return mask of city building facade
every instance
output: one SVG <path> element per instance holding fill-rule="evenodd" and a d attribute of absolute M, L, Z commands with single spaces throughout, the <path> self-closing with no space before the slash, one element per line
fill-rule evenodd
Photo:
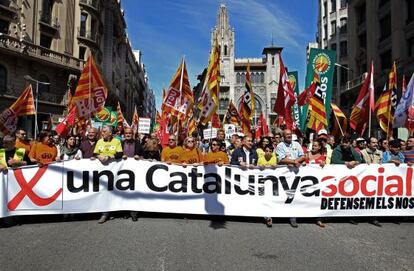
<path fill-rule="evenodd" d="M 94 55 L 96 62 L 100 68 L 109 91 L 107 105 L 115 108 L 119 101 L 126 117 L 130 122 L 135 104 L 141 114 L 146 110 L 144 100 L 145 92 L 149 90 L 146 72 L 141 60 L 137 60 L 126 33 L 126 23 L 124 17 L 124 13 L 118 0 L 67 0 L 63 1 L 47 0 L 1 0 L 0 5 L 0 53 L 2 57 L 0 61 L 0 111 L 10 105 L 20 94 L 29 82 L 33 85 L 34 90 L 38 92 L 38 115 L 39 123 L 47 121 L 52 117 L 56 119 L 63 114 L 66 109 L 68 88 L 73 92 L 85 61 L 90 54 Z M 28 117 L 22 120 L 29 132 L 34 131 L 32 117 Z"/>
<path fill-rule="evenodd" d="M 358 0 L 349 0 L 348 31 L 349 57 L 349 67 L 353 75 L 342 94 L 341 106 L 349 113 L 358 95 L 362 83 L 365 78 L 370 66 L 372 60 L 374 64 L 375 98 L 377 99 L 388 79 L 388 74 L 394 61 L 396 61 L 399 96 L 401 93 L 401 82 L 404 74 L 408 81 L 414 71 L 414 1 L 408 0 L 374 0 L 370 1 Z"/>
<path fill-rule="evenodd" d="M 332 97 L 334 101 L 339 104 L 340 102 L 340 97 L 341 89 L 344 89 L 350 73 L 348 61 L 348 38 L 347 34 L 348 30 L 348 0 L 319 0 L 318 17 L 318 32 L 317 39 L 318 47 L 322 49 L 328 49 L 336 51 L 336 59 L 333 86 L 333 93 Z"/>
<path fill-rule="evenodd" d="M 250 66 L 250 71 L 251 83 L 255 99 L 255 111 L 253 124 L 256 124 L 261 112 L 263 113 L 268 124 L 273 124 L 276 118 L 276 114 L 272 111 L 276 100 L 279 77 L 279 56 L 283 48 L 273 46 L 265 47 L 262 53 L 264 57 L 256 58 L 235 58 L 235 33 L 234 29 L 230 27 L 228 12 L 226 6 L 222 4 L 219 9 L 217 17 L 217 24 L 213 29 L 211 35 L 211 47 L 217 38 L 220 49 L 221 63 L 220 61 L 221 76 L 218 113 L 220 117 L 223 117 L 227 110 L 229 104 L 231 100 L 238 107 L 243 94 L 245 90 L 245 79 L 248 63 Z M 200 78 L 205 77 L 201 75 Z"/>

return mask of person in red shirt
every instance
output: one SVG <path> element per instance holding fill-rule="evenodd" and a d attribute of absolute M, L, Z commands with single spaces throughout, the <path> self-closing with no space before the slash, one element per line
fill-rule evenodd
<path fill-rule="evenodd" d="M 322 140 L 318 138 L 312 144 L 312 150 L 306 155 L 305 162 L 307 164 L 319 164 L 322 168 L 326 163 L 326 151 L 324 146 Z"/>

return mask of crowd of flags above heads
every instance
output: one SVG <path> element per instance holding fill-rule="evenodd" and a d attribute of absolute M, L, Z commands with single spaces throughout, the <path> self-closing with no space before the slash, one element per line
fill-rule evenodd
<path fill-rule="evenodd" d="M 165 145 L 169 134 L 182 134 L 189 135 L 196 131 L 199 126 L 207 126 L 210 122 L 212 127 L 219 128 L 226 124 L 234 124 L 240 126 L 243 133 L 247 134 L 252 132 L 251 126 L 255 110 L 255 100 L 250 78 L 250 66 L 248 62 L 245 83 L 245 89 L 237 106 L 231 100 L 226 113 L 221 121 L 217 113 L 219 105 L 220 85 L 220 50 L 216 39 L 210 54 L 206 76 L 199 100 L 195 102 L 193 92 L 190 85 L 186 64 L 183 58 L 167 90 L 163 90 L 163 98 L 161 113 L 157 112 L 155 130 Z M 374 104 L 374 66 L 372 62 L 369 71 L 361 88 L 349 119 L 349 127 L 358 134 L 363 135 L 366 130 L 371 131 L 371 114 L 375 113 L 381 128 L 388 136 L 393 128 L 406 127 L 411 133 L 414 129 L 414 74 L 406 87 L 405 77 L 402 86 L 402 97 L 397 104 L 397 74 L 395 62 L 388 76 L 388 81 L 376 102 Z M 139 117 L 135 106 L 131 126 L 124 118 L 119 101 L 115 112 L 105 106 L 108 91 L 100 72 L 91 55 L 85 64 L 73 96 L 68 92 L 67 114 L 62 122 L 57 126 L 56 131 L 62 135 L 67 134 L 72 128 L 77 127 L 81 132 L 90 124 L 91 118 L 110 124 L 121 130 L 126 127 L 131 127 L 136 133 L 138 129 Z M 292 107 L 296 104 L 302 107 L 310 107 L 306 113 L 306 128 L 316 131 L 323 129 L 328 129 L 328 115 L 326 109 L 328 103 L 332 110 L 331 133 L 338 136 L 346 133 L 348 129 L 348 122 L 347 118 L 337 105 L 326 99 L 326 95 L 321 95 L 321 85 L 320 74 L 315 70 L 310 84 L 296 97 L 281 56 L 279 53 L 279 72 L 277 96 L 273 111 L 279 115 L 274 124 L 296 131 L 300 130 L 292 115 Z M 17 124 L 17 117 L 26 115 L 35 114 L 35 109 L 32 89 L 30 84 L 13 105 L 6 109 L 0 116 L 0 130 L 5 134 L 14 132 Z M 268 130 L 266 120 L 261 112 L 254 132 L 256 137 L 267 134 Z"/>

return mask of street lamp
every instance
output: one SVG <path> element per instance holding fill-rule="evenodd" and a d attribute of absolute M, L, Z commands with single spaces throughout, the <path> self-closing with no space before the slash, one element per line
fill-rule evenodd
<path fill-rule="evenodd" d="M 38 106 L 38 86 L 39 84 L 46 85 L 50 85 L 50 83 L 48 82 L 42 82 L 37 80 L 33 78 L 29 75 L 25 75 L 24 78 L 25 80 L 34 82 L 36 83 L 35 94 L 35 126 L 34 137 L 35 141 L 37 139 L 38 127 L 38 120 L 37 116 Z"/>

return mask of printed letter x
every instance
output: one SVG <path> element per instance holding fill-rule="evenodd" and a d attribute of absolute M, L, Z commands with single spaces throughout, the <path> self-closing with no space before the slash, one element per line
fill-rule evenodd
<path fill-rule="evenodd" d="M 33 187 L 35 186 L 46 171 L 48 167 L 44 166 L 45 167 L 40 167 L 36 173 L 30 181 L 26 182 L 21 169 L 14 170 L 14 173 L 16 180 L 21 188 L 19 192 L 8 204 L 8 209 L 12 211 L 15 210 L 24 198 L 27 195 L 34 204 L 38 206 L 46 206 L 50 204 L 56 200 L 62 192 L 62 187 L 52 196 L 48 198 L 44 198 L 40 197 L 35 193 L 33 191 Z"/>

